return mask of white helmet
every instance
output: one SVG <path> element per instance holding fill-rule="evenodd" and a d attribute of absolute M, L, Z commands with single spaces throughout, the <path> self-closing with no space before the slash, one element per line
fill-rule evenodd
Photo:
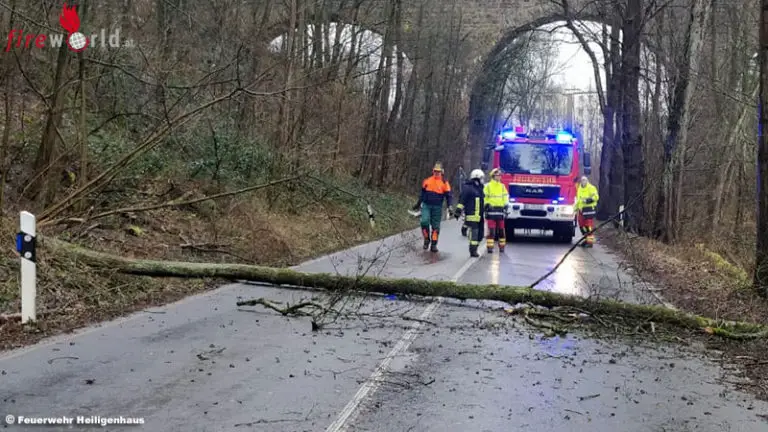
<path fill-rule="evenodd" d="M 482 180 L 484 178 L 484 174 L 482 170 L 478 169 L 474 169 L 471 173 L 470 175 L 470 179 L 478 179 Z"/>

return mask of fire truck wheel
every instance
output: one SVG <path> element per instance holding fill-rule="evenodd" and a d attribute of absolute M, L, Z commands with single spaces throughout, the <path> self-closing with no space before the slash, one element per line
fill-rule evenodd
<path fill-rule="evenodd" d="M 516 228 L 514 226 L 509 219 L 508 219 L 506 220 L 505 221 L 505 234 L 507 243 L 510 243 L 514 241 L 515 237 L 514 229 Z"/>
<path fill-rule="evenodd" d="M 553 230 L 554 238 L 558 243 L 571 244 L 574 236 L 574 229 L 570 223 L 567 223 L 560 227 L 557 227 Z"/>

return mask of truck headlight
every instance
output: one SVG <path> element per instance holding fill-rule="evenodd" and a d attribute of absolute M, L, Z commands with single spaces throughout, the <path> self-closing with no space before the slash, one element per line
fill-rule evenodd
<path fill-rule="evenodd" d="M 574 214 L 574 207 L 569 205 L 564 206 L 560 207 L 560 213 L 567 216 L 570 216 Z"/>

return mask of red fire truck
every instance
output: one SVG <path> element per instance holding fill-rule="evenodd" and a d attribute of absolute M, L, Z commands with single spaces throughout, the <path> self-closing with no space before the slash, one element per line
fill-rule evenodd
<path fill-rule="evenodd" d="M 505 225 L 508 242 L 514 241 L 515 229 L 532 229 L 552 231 L 554 239 L 559 242 L 571 243 L 575 233 L 576 217 L 573 206 L 575 202 L 576 190 L 574 179 L 579 177 L 581 172 L 588 176 L 591 172 L 590 154 L 583 151 L 579 140 L 567 131 L 556 131 L 552 130 L 527 133 L 521 125 L 511 129 L 502 130 L 496 137 L 495 143 L 485 149 L 483 168 L 487 169 L 489 161 L 493 155 L 492 168 L 499 168 L 502 172 L 501 182 L 508 187 L 510 203 Z"/>

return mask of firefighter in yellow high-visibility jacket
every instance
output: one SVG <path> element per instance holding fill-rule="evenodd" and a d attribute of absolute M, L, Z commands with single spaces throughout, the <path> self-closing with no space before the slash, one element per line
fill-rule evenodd
<path fill-rule="evenodd" d="M 501 176 L 501 172 L 497 167 L 490 172 L 491 180 L 484 186 L 484 197 L 485 217 L 488 227 L 488 233 L 486 239 L 486 244 L 488 253 L 492 253 L 494 248 L 494 240 L 498 236 L 499 246 L 499 251 L 504 252 L 506 243 L 505 220 L 506 211 L 509 204 L 509 196 L 506 186 L 500 180 Z"/>
<path fill-rule="evenodd" d="M 598 192 L 596 187 L 590 183 L 587 177 L 583 177 L 574 179 L 574 183 L 578 183 L 577 186 L 575 209 L 577 213 L 578 223 L 582 235 L 586 235 L 585 242 L 581 245 L 584 247 L 593 247 L 595 240 L 594 233 L 594 220 L 596 213 L 596 209 L 599 197 Z"/>

